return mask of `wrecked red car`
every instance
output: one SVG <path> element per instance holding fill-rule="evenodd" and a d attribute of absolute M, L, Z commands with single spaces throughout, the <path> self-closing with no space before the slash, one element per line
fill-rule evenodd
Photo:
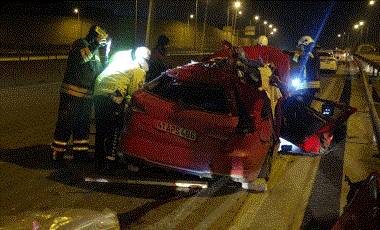
<path fill-rule="evenodd" d="M 212 59 L 202 63 L 190 64 L 167 71 L 133 95 L 126 127 L 122 135 L 121 144 L 122 154 L 159 165 L 204 177 L 211 177 L 216 175 L 229 176 L 234 180 L 241 182 L 254 180 L 258 175 L 267 156 L 270 156 L 275 144 L 273 124 L 270 102 L 265 92 L 260 90 L 256 85 L 246 83 L 238 76 L 236 64 L 227 57 Z"/>
<path fill-rule="evenodd" d="M 238 182 L 244 183 L 254 181 L 258 176 L 267 178 L 270 168 L 270 163 L 274 150 L 278 148 L 280 131 L 285 132 L 292 127 L 281 128 L 281 124 L 292 125 L 282 116 L 281 104 L 286 104 L 287 100 L 280 100 L 275 111 L 264 87 L 263 80 L 259 70 L 260 63 L 270 63 L 275 67 L 273 71 L 282 82 L 287 82 L 289 73 L 289 57 L 276 48 L 255 46 L 238 48 L 230 46 L 213 55 L 210 60 L 200 63 L 190 64 L 167 71 L 138 91 L 133 96 L 129 108 L 126 125 L 121 138 L 121 153 L 132 161 L 147 162 L 160 166 L 204 177 L 227 176 Z M 332 124 L 324 121 L 322 127 L 304 132 L 302 137 L 295 144 L 301 146 L 315 135 L 320 136 L 331 128 Z M 241 51 L 244 60 L 236 58 Z M 329 118 L 334 124 L 335 119 Z M 291 136 L 286 138 L 293 140 Z"/>

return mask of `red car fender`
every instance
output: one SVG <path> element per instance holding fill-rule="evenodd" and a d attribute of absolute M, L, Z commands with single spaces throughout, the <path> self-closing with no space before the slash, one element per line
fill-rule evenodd
<path fill-rule="evenodd" d="M 257 178 L 270 147 L 269 142 L 262 142 L 259 137 L 260 134 L 257 130 L 256 132 L 239 136 L 234 137 L 234 140 L 231 141 L 231 146 L 234 150 L 227 156 L 231 157 L 231 176 L 236 177 L 244 177 L 247 181 L 252 181 Z"/>
<path fill-rule="evenodd" d="M 362 181 L 363 183 L 356 192 L 350 203 L 344 208 L 344 211 L 338 220 L 332 228 L 332 230 L 365 229 L 371 229 L 376 230 L 380 228 L 380 198 L 379 194 L 380 190 L 380 176 L 378 172 L 374 171 L 368 176 L 366 180 Z"/>

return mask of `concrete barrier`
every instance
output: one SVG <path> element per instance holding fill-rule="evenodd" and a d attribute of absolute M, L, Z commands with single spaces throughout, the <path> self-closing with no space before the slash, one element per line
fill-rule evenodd
<path fill-rule="evenodd" d="M 44 61 L 16 62 L 0 63 L 4 68 L 4 72 L 0 71 L 0 75 L 5 75 L 0 84 L 0 148 L 5 149 L 13 149 L 35 145 L 48 144 L 52 141 L 58 114 L 59 100 L 59 89 L 63 76 L 63 71 L 65 67 L 65 62 L 48 60 Z M 179 55 L 171 55 L 173 67 L 183 65 L 190 62 L 192 60 L 199 61 L 203 58 L 205 54 L 193 54 L 185 55 L 181 54 Z M 90 145 L 94 142 L 94 137 L 90 136 Z M 38 81 L 45 82 L 37 84 Z M 25 85 L 23 86 L 14 86 L 16 85 Z M 94 129 L 92 126 L 92 133 Z"/>
<path fill-rule="evenodd" d="M 49 84 L 42 84 L 19 87 L 5 88 L 0 89 L 0 148 L 5 149 L 12 149 L 43 144 L 49 144 L 52 140 L 56 122 L 59 103 L 59 91 L 60 83 L 51 83 Z"/>

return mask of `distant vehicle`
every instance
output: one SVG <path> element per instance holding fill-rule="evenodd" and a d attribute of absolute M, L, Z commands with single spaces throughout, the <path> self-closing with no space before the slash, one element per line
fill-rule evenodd
<path fill-rule="evenodd" d="M 360 45 L 357 49 L 357 53 L 360 54 L 369 54 L 378 52 L 378 51 L 375 46 L 367 44 L 363 44 L 365 45 Z"/>
<path fill-rule="evenodd" d="M 326 52 L 319 52 L 318 54 L 320 61 L 320 71 L 327 71 L 334 72 L 337 70 L 338 66 L 338 62 L 336 58 L 334 57 L 332 52 L 328 52 L 324 51 Z"/>
<path fill-rule="evenodd" d="M 348 53 L 346 51 L 342 50 L 335 50 L 333 51 L 333 55 L 337 60 L 339 62 L 343 62 L 347 61 Z"/>

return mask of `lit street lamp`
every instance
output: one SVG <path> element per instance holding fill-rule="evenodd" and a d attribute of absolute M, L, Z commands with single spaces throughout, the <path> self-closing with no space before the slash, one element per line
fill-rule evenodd
<path fill-rule="evenodd" d="M 74 13 L 77 14 L 77 20 L 78 34 L 78 38 L 81 38 L 81 28 L 80 19 L 79 10 L 78 8 L 74 8 Z"/>
<path fill-rule="evenodd" d="M 373 0 L 369 1 L 369 5 L 371 5 L 371 6 L 375 4 L 375 2 L 376 1 Z"/>
<path fill-rule="evenodd" d="M 236 28 L 236 22 L 237 18 L 238 10 L 241 6 L 241 2 L 237 1 L 234 3 L 235 10 L 236 8 L 235 12 L 235 16 L 233 28 L 232 39 L 232 45 L 233 43 L 234 39 L 233 35 L 234 36 Z M 240 15 L 241 14 L 240 12 L 242 11 L 239 11 Z"/>
<path fill-rule="evenodd" d="M 190 19 L 194 19 L 194 14 L 190 14 L 188 20 L 188 26 L 190 26 Z"/>
<path fill-rule="evenodd" d="M 359 42 L 363 41 L 362 40 L 363 34 L 363 25 L 366 23 L 363 21 L 362 21 L 358 22 L 358 23 L 354 25 L 354 29 L 357 30 L 361 29 L 360 30 L 360 35 Z"/>
<path fill-rule="evenodd" d="M 266 37 L 267 33 L 267 26 L 265 26 L 269 23 L 265 20 L 263 23 L 264 27 L 264 34 Z"/>
<path fill-rule="evenodd" d="M 343 42 L 342 39 L 339 39 L 343 36 L 340 34 L 337 35 L 338 39 L 338 46 L 343 46 Z"/>

